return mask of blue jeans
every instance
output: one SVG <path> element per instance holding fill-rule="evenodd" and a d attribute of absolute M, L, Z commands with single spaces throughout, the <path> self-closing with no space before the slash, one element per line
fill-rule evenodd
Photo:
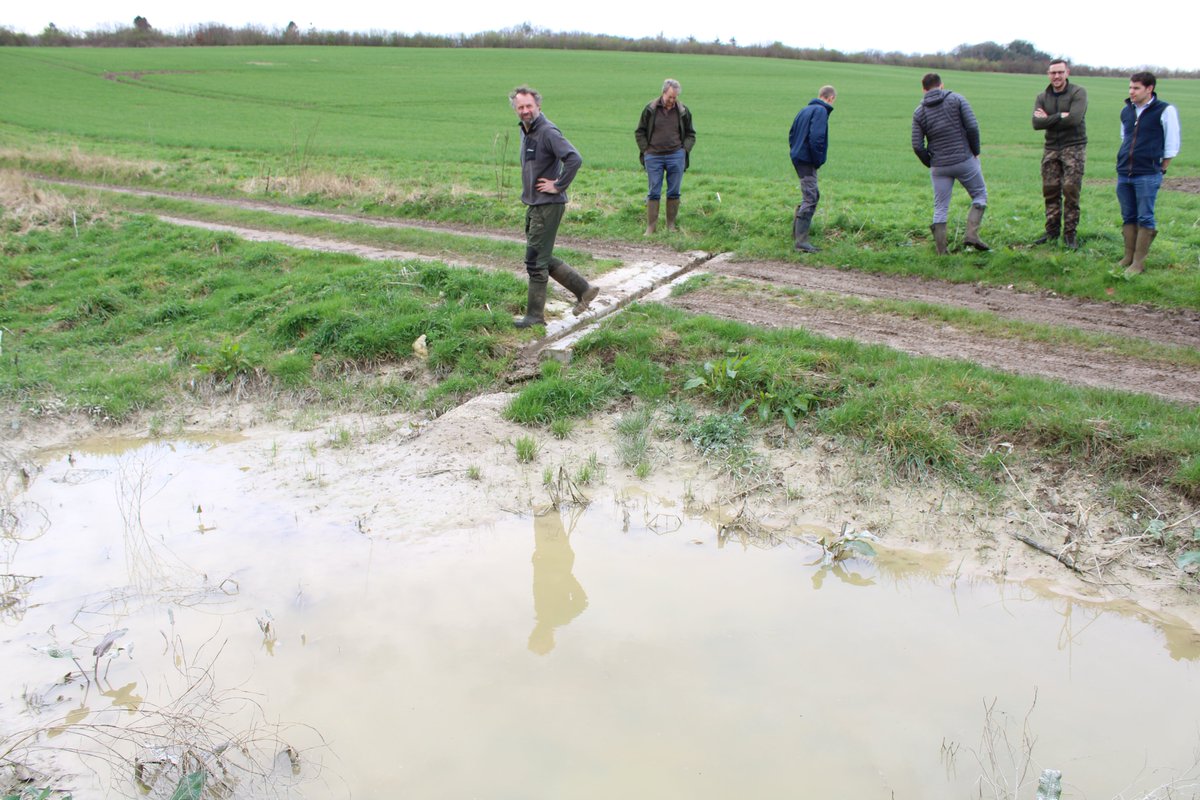
<path fill-rule="evenodd" d="M 1162 173 L 1152 173 L 1154 174 L 1130 176 L 1118 173 L 1116 190 L 1124 225 L 1135 224 L 1140 227 L 1155 229 L 1154 211 L 1157 192 L 1162 182 Z"/>
<path fill-rule="evenodd" d="M 668 199 L 679 199 L 681 191 L 681 186 L 685 165 L 685 152 L 682 148 L 673 153 L 662 155 L 646 153 L 644 157 L 644 163 L 648 178 L 648 200 L 655 201 L 660 200 L 664 171 L 666 176 L 667 192 Z"/>

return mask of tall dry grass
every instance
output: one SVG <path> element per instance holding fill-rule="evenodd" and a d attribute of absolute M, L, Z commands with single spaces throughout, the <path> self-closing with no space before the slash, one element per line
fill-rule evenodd
<path fill-rule="evenodd" d="M 104 212 L 90 201 L 67 197 L 57 192 L 40 187 L 17 172 L 9 170 L 0 170 L 0 230 L 18 233 L 25 233 L 36 228 L 49 228 L 58 229 L 72 227 L 78 231 L 79 227 L 93 223 L 103 218 Z"/>

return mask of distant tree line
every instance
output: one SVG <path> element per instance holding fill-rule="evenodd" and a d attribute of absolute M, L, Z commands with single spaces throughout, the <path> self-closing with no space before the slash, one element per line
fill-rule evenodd
<path fill-rule="evenodd" d="M 814 61 L 892 65 L 921 68 L 1014 73 L 1043 73 L 1052 54 L 1038 50 L 1028 41 L 1016 40 L 1004 45 L 992 41 L 960 45 L 948 53 L 911 54 L 873 50 L 851 53 L 825 48 L 796 48 L 779 43 L 739 45 L 736 40 L 703 42 L 694 38 L 672 39 L 661 36 L 635 39 L 604 34 L 550 31 L 525 24 L 506 29 L 472 34 L 439 35 L 415 33 L 301 30 L 294 21 L 274 30 L 259 26 L 233 27 L 212 23 L 193 26 L 171 34 L 153 28 L 144 16 L 137 16 L 131 26 L 84 32 L 63 31 L 51 23 L 38 35 L 25 34 L 0 26 L 0 46 L 61 46 L 122 47 L 292 45 L 390 47 L 559 49 L 728 55 Z M 1071 64 L 1073 75 L 1127 76 L 1129 69 Z M 1162 77 L 1199 78 L 1200 70 L 1171 70 L 1144 64 Z"/>

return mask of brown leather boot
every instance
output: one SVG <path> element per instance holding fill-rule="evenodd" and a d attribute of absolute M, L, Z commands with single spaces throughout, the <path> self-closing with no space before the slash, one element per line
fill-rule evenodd
<path fill-rule="evenodd" d="M 647 226 L 644 235 L 649 236 L 656 233 L 657 224 L 659 216 L 660 204 L 660 200 L 648 200 L 646 205 L 647 217 Z"/>
<path fill-rule="evenodd" d="M 1156 229 L 1142 227 L 1138 227 L 1134 253 L 1132 261 L 1130 265 L 1125 271 L 1125 275 L 1135 275 L 1144 272 L 1144 261 L 1148 253 L 1151 244 L 1157 233 Z"/>
<path fill-rule="evenodd" d="M 667 203 L 667 231 L 674 232 L 678 231 L 677 222 L 678 211 L 680 202 L 679 198 L 672 199 L 668 198 Z"/>
<path fill-rule="evenodd" d="M 1122 227 L 1122 232 L 1124 243 L 1124 256 L 1118 263 L 1118 267 L 1129 267 L 1133 262 L 1138 234 L 1138 226 L 1135 224 L 1124 224 Z"/>

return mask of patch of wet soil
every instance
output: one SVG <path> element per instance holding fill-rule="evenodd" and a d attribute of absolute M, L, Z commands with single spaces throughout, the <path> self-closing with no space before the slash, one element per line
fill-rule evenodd
<path fill-rule="evenodd" d="M 910 354 L 965 360 L 1003 371 L 1044 377 L 1089 387 L 1147 393 L 1183 403 L 1196 403 L 1200 398 L 1200 369 L 1130 358 L 1098 350 L 1051 343 L 984 337 L 940 322 L 881 314 L 861 313 L 845 309 L 827 309 L 792 303 L 752 292 L 733 294 L 707 289 L 665 300 L 674 307 L 765 327 L 805 329 L 823 335 L 890 347 Z"/>
<path fill-rule="evenodd" d="M 1179 178 L 1168 178 L 1164 180 L 1162 188 L 1166 190 L 1172 190 L 1190 193 L 1200 193 L 1200 178 L 1194 177 L 1183 177 Z"/>
<path fill-rule="evenodd" d="M 777 262 L 714 260 L 706 268 L 723 275 L 750 280 L 779 288 L 790 288 L 828 293 L 866 300 L 904 300 L 992 313 L 1005 319 L 1075 328 L 1086 331 L 1132 337 L 1160 343 L 1200 349 L 1200 312 L 1188 309 L 1164 309 L 1147 306 L 1097 302 L 1045 293 L 1022 292 L 1013 289 L 972 284 L 958 284 L 913 277 L 890 276 Z"/>

